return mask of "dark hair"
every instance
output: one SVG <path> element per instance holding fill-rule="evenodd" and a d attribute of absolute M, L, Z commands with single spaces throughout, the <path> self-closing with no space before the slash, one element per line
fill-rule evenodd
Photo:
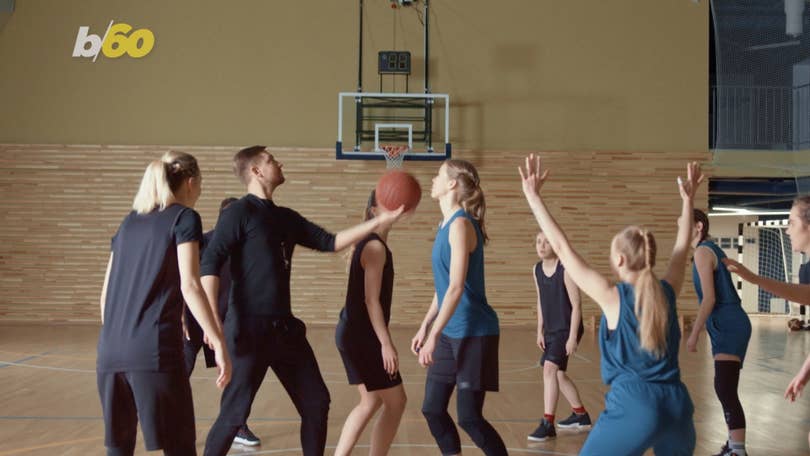
<path fill-rule="evenodd" d="M 372 190 L 367 201 L 367 205 L 365 209 L 364 214 L 363 221 L 367 221 L 373 219 L 374 215 L 372 209 L 377 206 L 376 197 L 376 190 Z"/>
<path fill-rule="evenodd" d="M 803 195 L 805 196 L 800 196 L 794 199 L 793 206 L 799 208 L 799 215 L 802 222 L 806 225 L 810 224 L 810 195 Z"/>
<path fill-rule="evenodd" d="M 266 150 L 266 146 L 260 145 L 255 145 L 241 149 L 233 156 L 233 171 L 243 184 L 247 185 L 249 181 L 248 172 L 249 168 L 253 165 L 258 157 L 267 152 Z"/>
<path fill-rule="evenodd" d="M 220 204 L 219 212 L 221 213 L 224 209 L 234 202 L 238 200 L 237 198 L 231 197 L 227 197 L 222 200 Z"/>
<path fill-rule="evenodd" d="M 703 224 L 702 225 L 699 242 L 702 242 L 708 238 L 709 228 L 709 221 L 708 217 L 706 213 L 699 209 L 693 209 L 693 218 L 695 224 L 699 222 Z"/>

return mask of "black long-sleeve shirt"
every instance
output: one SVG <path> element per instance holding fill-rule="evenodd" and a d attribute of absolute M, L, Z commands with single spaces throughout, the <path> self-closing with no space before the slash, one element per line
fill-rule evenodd
<path fill-rule="evenodd" d="M 238 317 L 248 315 L 265 316 L 280 318 L 291 316 L 290 291 L 290 275 L 293 250 L 297 244 L 319 251 L 335 251 L 335 235 L 308 220 L 292 209 L 278 206 L 271 200 L 266 200 L 249 193 L 223 210 L 219 218 L 211 242 L 205 250 L 201 264 L 201 276 L 219 276 L 221 267 L 229 257 L 232 282 L 231 300 L 228 312 L 234 311 Z"/>

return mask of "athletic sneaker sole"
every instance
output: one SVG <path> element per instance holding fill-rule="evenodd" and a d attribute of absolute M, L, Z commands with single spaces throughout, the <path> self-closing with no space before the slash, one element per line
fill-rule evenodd
<path fill-rule="evenodd" d="M 570 424 L 563 425 L 561 424 L 557 424 L 557 428 L 562 429 L 571 429 L 586 430 L 591 429 L 592 425 Z"/>
<path fill-rule="evenodd" d="M 248 440 L 240 437 L 235 437 L 234 439 L 234 443 L 236 443 L 240 444 L 244 446 L 259 446 L 261 442 L 259 441 Z"/>
<path fill-rule="evenodd" d="M 556 436 L 549 436 L 541 438 L 535 437 L 530 435 L 530 436 L 527 437 L 529 441 L 541 442 L 549 440 L 556 438 Z"/>

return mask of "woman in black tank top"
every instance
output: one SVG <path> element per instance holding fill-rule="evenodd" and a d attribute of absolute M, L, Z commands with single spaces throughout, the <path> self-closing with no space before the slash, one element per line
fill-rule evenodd
<path fill-rule="evenodd" d="M 337 456 L 350 454 L 366 425 L 379 408 L 383 408 L 372 432 L 370 454 L 387 454 L 397 430 L 405 407 L 406 397 L 398 367 L 398 355 L 388 330 L 392 296 L 394 272 L 392 255 L 386 244 L 389 227 L 372 233 L 356 244 L 351 254 L 346 302 L 341 312 L 336 331 L 336 343 L 347 372 L 349 383 L 358 385 L 360 402 L 349 414 L 344 425 L 335 452 Z M 365 211 L 364 220 L 368 220 L 385 210 L 382 206 L 377 206 L 375 196 L 372 191 Z"/>

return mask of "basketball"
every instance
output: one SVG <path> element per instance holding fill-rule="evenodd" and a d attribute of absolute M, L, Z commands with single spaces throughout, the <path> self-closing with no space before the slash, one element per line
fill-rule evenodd
<path fill-rule="evenodd" d="M 412 210 L 418 205 L 421 198 L 421 187 L 417 180 L 409 173 L 399 170 L 393 170 L 385 173 L 377 183 L 375 192 L 377 203 L 389 210 L 395 210 L 404 204 L 406 212 Z"/>

